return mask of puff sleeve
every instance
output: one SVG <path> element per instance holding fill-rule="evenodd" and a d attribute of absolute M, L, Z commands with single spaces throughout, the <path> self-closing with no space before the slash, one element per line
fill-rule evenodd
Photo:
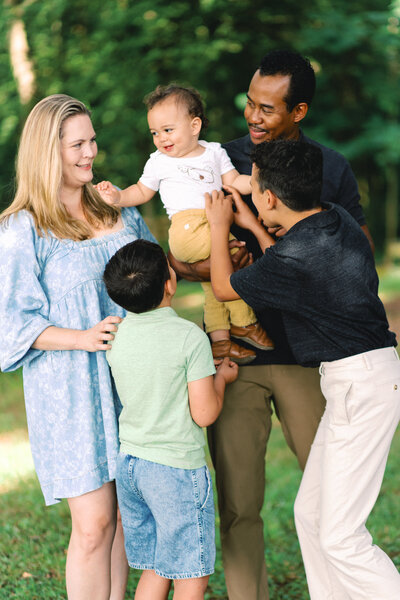
<path fill-rule="evenodd" d="M 122 213 L 124 221 L 131 227 L 134 233 L 138 239 L 144 239 L 151 242 L 158 243 L 156 239 L 150 231 L 147 225 L 141 215 L 139 210 L 135 207 L 122 208 Z"/>
<path fill-rule="evenodd" d="M 48 327 L 53 324 L 48 321 L 49 309 L 49 304 L 40 282 L 41 269 L 37 254 L 38 236 L 31 216 L 25 210 L 10 217 L 7 222 L 0 226 L 0 367 L 3 372 L 12 371 L 31 361 L 44 351 L 30 348 L 39 335 Z"/>

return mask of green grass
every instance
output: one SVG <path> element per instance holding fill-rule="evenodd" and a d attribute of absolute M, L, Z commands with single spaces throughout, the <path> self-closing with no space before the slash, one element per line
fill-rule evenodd
<path fill-rule="evenodd" d="M 66 502 L 46 508 L 33 468 L 26 429 L 21 376 L 20 372 L 0 375 L 0 600 L 53 600 L 66 598 L 64 580 L 65 559 L 70 530 L 69 511 Z M 293 503 L 301 476 L 295 459 L 286 446 L 277 421 L 275 419 L 268 450 L 266 464 L 266 500 L 262 511 L 265 527 L 266 549 L 265 554 L 269 576 L 271 600 L 305 600 L 309 598 L 292 515 Z M 380 497 L 367 524 L 377 544 L 384 548 L 400 569 L 400 542 L 398 534 L 400 527 L 400 486 L 398 474 L 400 469 L 400 430 L 394 439 Z M 181 315 L 200 323 L 202 319 L 200 285 L 181 281 L 174 306 Z M 206 600 L 227 599 L 226 595 L 218 534 L 216 572 L 210 579 Z M 131 570 L 127 598 L 133 598 L 138 575 Z"/>
<path fill-rule="evenodd" d="M 66 597 L 64 589 L 64 569 L 70 529 L 68 508 L 65 502 L 48 508 L 44 507 L 42 496 L 32 465 L 27 444 L 24 453 L 18 452 L 14 458 L 10 456 L 10 468 L 2 469 L 2 486 L 0 494 L 0 599 L 40 600 L 61 599 Z M 301 476 L 294 458 L 286 446 L 278 424 L 275 420 L 267 456 L 267 466 L 266 501 L 263 509 L 266 543 L 266 559 L 269 572 L 271 599 L 304 600 L 308 598 L 307 589 L 292 516 L 292 506 Z M 400 567 L 400 543 L 398 537 L 400 523 L 399 512 L 400 490 L 398 476 L 400 465 L 400 432 L 397 432 L 391 451 L 382 492 L 369 522 L 369 527 L 375 539 Z M 15 431 L 19 431 L 24 411 L 19 374 L 1 375 L 0 406 L 2 417 L 6 418 L 10 427 L 9 431 L 0 435 L 0 447 L 2 456 L 4 447 L 11 442 Z M 216 572 L 210 579 L 208 599 L 226 599 L 220 549 L 218 540 Z M 29 464 L 30 469 L 18 478 L 12 476 L 12 465 L 21 470 L 21 462 Z M 138 575 L 131 571 L 127 597 L 132 599 Z M 8 399 L 8 389 L 15 398 L 11 404 Z M 14 395 L 16 387 L 20 389 L 19 394 Z M 22 439 L 18 432 L 17 440 Z"/>

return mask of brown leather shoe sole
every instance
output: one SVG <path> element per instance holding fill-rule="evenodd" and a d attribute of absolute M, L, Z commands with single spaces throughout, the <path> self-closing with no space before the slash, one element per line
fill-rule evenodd
<path fill-rule="evenodd" d="M 258 349 L 266 351 L 271 350 L 275 348 L 273 341 L 269 337 L 266 332 L 262 329 L 261 325 L 257 322 L 258 323 L 245 327 L 238 327 L 234 325 L 231 325 L 230 335 L 233 338 L 247 342 L 250 345 Z M 260 337 L 261 334 L 261 340 L 254 339 L 254 337 Z M 263 337 L 265 340 L 264 344 L 261 342 Z"/>
<path fill-rule="evenodd" d="M 242 347 L 235 343 L 230 340 L 220 340 L 222 341 L 212 343 L 212 350 L 213 358 L 218 359 L 222 359 L 228 356 L 231 360 L 239 365 L 245 365 L 250 363 L 256 358 L 256 354 L 250 350 Z"/>
<path fill-rule="evenodd" d="M 243 337 L 235 335 L 231 332 L 231 337 L 236 339 L 239 340 L 243 341 L 256 348 L 265 351 L 274 350 L 275 346 L 271 341 L 271 345 L 266 346 L 262 345 L 247 337 Z"/>

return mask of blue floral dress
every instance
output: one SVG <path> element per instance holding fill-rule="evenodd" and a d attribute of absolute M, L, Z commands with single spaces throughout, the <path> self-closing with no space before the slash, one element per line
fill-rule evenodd
<path fill-rule="evenodd" d="M 26 210 L 14 215 L 0 229 L 0 367 L 5 373 L 23 366 L 24 391 L 31 450 L 46 504 L 54 504 L 62 498 L 75 497 L 98 488 L 115 477 L 115 463 L 119 448 L 117 416 L 119 405 L 104 352 L 68 351 L 40 351 L 31 347 L 38 336 L 49 326 L 86 330 L 110 315 L 124 316 L 124 311 L 108 297 L 102 278 L 105 265 L 111 256 L 121 247 L 138 238 L 155 241 L 137 210 L 133 208 L 124 208 L 121 213 L 124 229 L 101 237 L 83 241 L 61 240 L 53 236 L 41 237 L 37 234 L 32 217 Z"/>

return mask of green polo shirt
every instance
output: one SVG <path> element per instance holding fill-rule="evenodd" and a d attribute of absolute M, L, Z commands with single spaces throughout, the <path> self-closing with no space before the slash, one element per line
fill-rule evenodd
<path fill-rule="evenodd" d="M 119 429 L 121 452 L 172 467 L 191 469 L 199 468 L 205 464 L 205 438 L 202 430 L 191 418 L 188 397 L 188 382 L 199 380 L 215 373 L 211 350 L 207 336 L 197 325 L 179 317 L 171 307 L 163 307 L 144 313 L 129 313 L 118 327 L 118 331 L 107 356 L 123 408 L 119 420 Z"/>

